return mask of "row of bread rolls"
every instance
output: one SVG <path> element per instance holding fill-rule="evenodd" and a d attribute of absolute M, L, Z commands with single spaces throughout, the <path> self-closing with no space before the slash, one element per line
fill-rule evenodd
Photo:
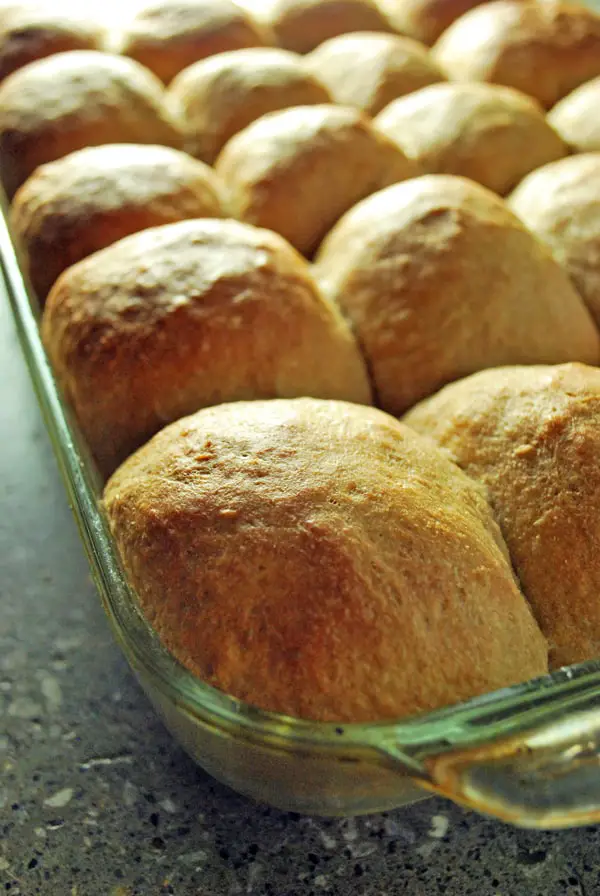
<path fill-rule="evenodd" d="M 298 53 L 309 53 L 331 39 L 354 32 L 398 34 L 432 45 L 434 61 L 454 80 L 489 81 L 520 89 L 549 107 L 580 84 L 600 74 L 599 62 L 600 32 L 597 15 L 583 6 L 554 0 L 493 0 L 484 4 L 479 0 L 272 0 L 246 0 L 253 12 L 231 0 L 141 0 L 108 39 L 96 21 L 83 13 L 74 0 L 10 0 L 0 11 L 0 80 L 23 65 L 53 53 L 73 49 L 112 49 L 141 63 L 167 84 L 187 66 L 213 55 L 244 48 L 274 45 Z"/>
<path fill-rule="evenodd" d="M 136 150 L 95 152 L 79 157 L 73 151 L 89 145 L 126 143 L 181 145 L 182 135 L 159 83 L 137 63 L 91 51 L 66 52 L 32 64 L 6 81 L 0 89 L 0 169 L 9 195 L 31 174 L 13 202 L 13 225 L 23 245 L 25 261 L 41 300 L 62 269 L 98 248 L 141 228 L 185 217 L 229 215 L 283 234 L 301 253 L 311 256 L 340 217 L 361 199 L 383 187 L 426 171 L 464 175 L 504 195 L 531 171 L 564 155 L 568 150 L 532 100 L 509 88 L 483 84 L 434 84 L 393 101 L 372 122 L 352 107 L 322 103 L 327 91 L 301 69 L 292 55 L 272 48 L 222 54 L 208 61 L 214 71 L 201 89 L 198 109 L 190 92 L 190 120 L 198 121 L 195 136 L 199 156 L 212 157 L 221 143 L 226 142 L 215 163 L 215 174 L 193 159 L 175 161 L 175 152 L 139 151 L 140 165 L 134 164 Z M 136 213 L 129 222 L 116 223 L 114 210 L 131 202 L 145 208 L 153 186 L 141 183 L 154 169 L 159 216 Z M 196 181 L 196 200 L 182 194 L 173 210 L 164 204 L 174 188 L 172 164 L 185 182 L 192 174 Z M 92 222 L 95 207 L 105 216 L 113 209 L 104 232 Z M 199 201 L 197 191 L 199 180 L 219 200 Z M 269 106 L 298 102 L 311 103 L 262 114 Z M 198 86 L 194 65 L 188 72 Z M 42 165 L 55 157 L 54 167 Z M 165 159 L 164 178 L 159 170 Z"/>
<path fill-rule="evenodd" d="M 103 471 L 107 473 L 163 425 L 197 408 L 230 400 L 308 395 L 370 403 L 365 364 L 378 405 L 398 416 L 445 384 L 484 368 L 510 364 L 556 363 L 575 360 L 593 364 L 600 362 L 600 336 L 589 311 L 559 264 L 497 196 L 467 179 L 433 174 L 397 183 L 361 201 L 346 214 L 323 241 L 312 269 L 278 234 L 230 220 L 198 219 L 148 229 L 112 244 L 68 268 L 52 287 L 44 309 L 43 336 L 57 374 Z M 126 230 L 134 219 L 130 205 L 111 209 Z M 99 237 L 105 237 L 102 212 L 96 209 Z M 161 204 L 150 190 L 149 215 Z M 113 147 L 85 151 L 97 155 Z"/>
<path fill-rule="evenodd" d="M 166 84 L 190 64 L 216 54 L 251 47 L 274 46 L 300 53 L 307 53 L 331 38 L 351 32 L 398 33 L 431 43 L 432 29 L 439 32 L 465 9 L 475 5 L 476 0 L 469 0 L 440 4 L 439 0 L 418 0 L 421 8 L 415 16 L 415 0 L 394 0 L 292 0 L 249 0 L 244 5 L 228 0 L 139 0 L 115 22 L 101 22 L 102 10 L 83 10 L 76 0 L 7 0 L 0 10 L 0 80 L 32 61 L 60 52 L 79 49 L 109 50 L 120 53 L 142 63 Z M 427 34 L 416 22 L 415 18 L 428 22 Z"/>
<path fill-rule="evenodd" d="M 454 19 L 459 19 L 433 51 L 452 78 L 463 80 L 487 80 L 516 87 L 550 105 L 579 84 L 597 75 L 598 33 L 594 13 L 582 7 L 550 0 L 539 4 L 518 0 L 503 0 L 482 4 L 476 0 L 385 0 L 388 10 L 382 15 L 372 0 L 276 0 L 255 4 L 255 13 L 263 19 L 262 26 L 231 0 L 148 0 L 137 4 L 140 8 L 112 43 L 167 82 L 192 63 L 218 53 L 248 47 L 274 45 L 297 52 L 308 52 L 337 36 L 354 32 L 397 33 L 431 44 L 431 35 L 408 23 L 416 15 L 440 34 Z M 108 45 L 98 35 L 97 22 L 82 20 L 82 10 L 64 0 L 52 4 L 43 0 L 11 0 L 0 16 L 0 79 L 31 60 L 68 49 L 102 49 Z"/>
<path fill-rule="evenodd" d="M 589 319 L 564 276 L 499 201 L 469 183 L 446 177 L 398 183 L 416 173 L 401 152 L 383 138 L 357 113 L 345 107 L 318 106 L 296 108 L 261 118 L 229 143 L 216 168 L 224 183 L 208 167 L 175 150 L 160 147 L 108 146 L 83 150 L 37 170 L 16 196 L 11 213 L 12 226 L 21 244 L 28 274 L 42 299 L 63 269 L 124 236 L 146 228 L 187 218 L 226 217 L 233 208 L 238 216 L 280 233 L 305 252 L 314 250 L 337 220 L 364 195 L 376 194 L 350 210 L 321 245 L 314 267 L 328 295 L 338 303 L 352 322 L 368 361 L 381 405 L 397 414 L 442 384 L 486 364 L 595 359 Z M 408 298 L 413 280 L 421 294 L 430 288 L 433 299 L 441 281 L 470 326 L 469 342 L 450 333 L 449 343 L 434 361 L 415 363 L 406 351 L 397 357 L 393 346 L 407 338 L 418 359 L 430 331 L 435 329 L 435 305 L 426 304 L 418 316 L 408 312 L 414 300 Z M 393 295 L 403 296 L 408 310 L 392 324 L 377 311 Z M 583 293 L 595 315 L 599 305 L 591 283 Z M 486 291 L 487 303 L 478 309 L 468 308 L 480 288 Z M 380 358 L 377 347 L 386 339 L 393 348 Z M 549 315 L 550 327 L 534 326 L 540 315 Z M 424 282 L 421 269 L 430 271 L 430 287 Z M 579 241 L 580 252 L 590 254 L 589 245 Z M 463 322 L 457 317 L 452 325 L 458 333 Z M 416 324 L 423 329 L 419 338 L 412 331 Z M 565 337 L 563 330 L 570 319 L 573 323 Z M 395 183 L 390 189 L 379 193 L 379 187 Z M 460 277 L 451 267 L 458 260 Z M 506 334 L 498 323 L 506 321 Z"/>
<path fill-rule="evenodd" d="M 232 0 L 153 0 L 129 4 L 130 14 L 126 12 L 115 22 L 115 9 L 111 10 L 112 21 L 103 21 L 102 9 L 92 3 L 86 10 L 75 0 L 10 0 L 0 8 L 0 81 L 21 67 L 35 60 L 69 50 L 98 50 L 120 53 L 142 63 L 164 82 L 168 83 L 177 73 L 190 64 L 213 54 L 249 47 L 273 45 L 272 33 L 247 11 Z"/>
<path fill-rule="evenodd" d="M 598 362 L 598 336 L 588 311 L 560 268 L 498 199 L 472 182 L 446 176 L 412 179 L 417 170 L 400 149 L 357 111 L 338 105 L 296 107 L 262 117 L 229 141 L 218 160 L 216 171 L 168 147 L 110 145 L 81 150 L 37 170 L 15 197 L 10 217 L 31 279 L 41 299 L 66 267 L 136 231 L 185 219 L 235 216 L 277 232 L 307 254 L 318 248 L 314 270 L 326 296 L 343 310 L 359 341 L 380 406 L 398 415 L 446 383 L 484 367 L 512 363 Z M 210 400 L 203 378 L 186 388 L 179 383 L 172 408 L 167 402 L 144 424 L 125 409 L 120 434 L 102 447 L 91 426 L 108 433 L 117 410 L 110 405 L 84 429 L 103 468 L 108 470 L 164 423 Z M 125 93 L 145 71 L 134 62 L 88 52 L 59 55 L 22 70 L 26 76 L 39 67 L 60 64 L 83 94 L 103 76 Z M 48 323 L 56 363 L 73 397 L 96 355 L 89 349 L 76 354 L 68 340 L 86 338 Z M 84 322 L 102 328 L 104 273 L 107 262 L 90 259 L 95 299 L 78 297 L 74 304 L 85 304 Z M 67 99 L 57 96 L 58 116 L 50 105 L 40 113 L 70 139 L 74 130 L 64 127 L 63 104 L 80 104 L 75 88 Z M 136 317 L 125 302 L 116 315 L 126 356 Z M 66 293 L 64 317 L 70 318 L 71 287 L 61 294 L 62 279 L 53 290 L 46 317 L 50 320 Z M 100 114 L 118 115 L 129 124 L 136 120 L 116 89 L 117 102 L 104 104 Z M 116 293 L 128 279 L 130 259 L 116 255 Z M 169 307 L 174 294 L 167 280 L 173 271 L 169 244 L 161 281 Z M 215 395 L 222 401 L 246 395 L 242 381 Z M 598 305 L 590 278 L 589 288 L 582 293 L 596 316 Z M 227 228 L 218 228 L 213 242 L 227 244 Z M 140 102 L 142 125 L 156 124 Z M 80 139 L 90 130 L 89 122 L 79 115 Z M 294 387 L 302 393 L 308 386 L 300 376 Z M 166 337 L 151 332 L 150 341 Z M 257 385 L 255 398 L 266 394 Z M 188 251 L 182 243 L 182 264 Z M 188 374 L 194 381 L 196 366 Z"/>
<path fill-rule="evenodd" d="M 262 117 L 231 140 L 218 158 L 217 173 L 177 151 L 158 147 L 106 146 L 81 151 L 38 170 L 16 196 L 11 217 L 32 280 L 41 298 L 65 267 L 137 230 L 189 218 L 236 216 L 284 235 L 297 248 L 310 254 L 347 210 L 351 209 L 323 243 L 314 266 L 325 292 L 341 306 L 359 338 L 381 406 L 398 414 L 445 383 L 485 366 L 515 362 L 596 361 L 596 335 L 588 315 L 563 274 L 499 202 L 468 184 L 451 179 L 416 180 L 402 187 L 398 182 L 418 172 L 397 147 L 351 108 L 317 105 L 290 109 Z M 40 66 L 59 66 L 85 97 L 103 77 L 114 89 L 99 113 L 129 124 L 137 119 L 152 131 L 156 123 L 147 110 L 137 79 L 145 72 L 134 63 L 90 52 L 64 54 L 28 67 L 21 75 L 31 75 Z M 448 283 L 455 312 L 450 325 L 440 314 L 450 342 L 434 358 L 421 357 L 437 325 L 436 294 L 440 282 Z M 39 113 L 70 140 L 75 129 L 66 127 L 73 103 L 78 110 L 81 100 L 75 89 L 67 97 L 57 95 L 57 115 L 49 104 Z M 78 115 L 78 140 L 99 126 Z M 591 283 L 584 295 L 595 315 L 598 306 Z M 489 300 L 480 308 L 472 307 L 479 289 L 485 289 Z M 142 112 L 133 116 L 122 95 L 135 98 Z M 420 294 L 430 290 L 433 298 L 416 314 Z M 550 325 L 540 329 L 534 321 L 548 315 Z M 401 299 L 407 308 L 397 315 L 393 305 Z M 396 346 L 407 343 L 413 351 L 397 353 Z M 421 270 L 431 272 L 428 286 Z M 386 183 L 397 185 L 380 194 Z M 482 85 L 476 89 L 503 90 Z M 452 270 L 457 259 L 459 276 Z"/>
<path fill-rule="evenodd" d="M 166 430 L 119 470 L 105 492 L 110 522 L 145 613 L 172 651 L 204 680 L 264 707 L 304 716 L 348 721 L 395 716 L 448 703 L 546 671 L 547 645 L 515 583 L 502 538 L 478 487 L 442 455 L 383 413 L 326 400 L 246 403 L 242 400 L 306 394 L 367 404 L 371 399 L 365 360 L 379 405 L 399 414 L 442 384 L 494 363 L 599 362 L 598 335 L 570 281 L 500 200 L 473 183 L 452 177 L 410 178 L 365 200 L 346 214 L 319 250 L 314 271 L 279 236 L 231 221 L 195 220 L 135 233 L 65 271 L 51 292 L 44 312 L 43 336 L 55 370 L 105 473 L 170 421 L 203 406 L 239 401 L 200 413 Z M 133 231 L 180 218 L 228 214 L 219 175 L 171 148 L 114 146 L 86 150 L 40 170 L 24 189 L 30 188 L 22 219 L 34 225 L 42 219 L 45 205 L 31 184 L 44 173 L 48 196 L 59 187 L 50 234 L 61 218 L 60 184 L 71 176 L 66 217 L 72 214 L 70 262 Z M 520 578 L 556 662 L 588 656 L 598 642 L 587 603 L 597 584 L 593 564 L 574 577 L 578 602 L 565 611 L 566 648 L 548 621 L 553 612 L 526 577 Z M 389 146 L 361 116 L 333 106 L 299 109 L 329 134 L 358 134 L 371 168 L 355 163 L 371 193 L 383 168 L 367 157 L 374 147 Z M 591 417 L 568 461 L 573 467 L 573 494 L 594 494 L 594 423 L 586 370 L 578 386 Z M 327 155 L 317 186 L 326 184 L 347 152 Z M 533 521 L 544 516 L 545 488 L 530 505 Z M 577 612 L 591 626 L 587 639 L 577 634 Z M 551 531 L 568 530 L 570 503 Z M 87 221 L 87 241 L 81 252 L 75 233 Z M 352 323 L 364 360 L 334 298 Z M 570 431 L 567 414 L 550 433 Z M 510 525 L 494 507 L 510 545 Z"/>
<path fill-rule="evenodd" d="M 333 38 L 303 60 L 296 54 L 272 48 L 253 48 L 218 54 L 184 69 L 166 94 L 148 70 L 133 61 L 93 51 L 72 51 L 34 62 L 7 78 L 0 88 L 0 162 L 2 179 L 10 196 L 41 163 L 52 161 L 84 146 L 120 142 L 159 143 L 182 148 L 208 164 L 221 163 L 231 184 L 233 211 L 249 222 L 279 230 L 278 214 L 256 208 L 255 193 L 262 197 L 275 165 L 282 178 L 296 177 L 295 164 L 307 168 L 306 145 L 316 139 L 311 127 L 304 129 L 301 116 L 274 118 L 240 136 L 266 115 L 290 108 L 336 102 L 375 115 L 374 127 L 408 156 L 423 173 L 447 173 L 467 176 L 500 193 L 508 193 L 528 172 L 569 152 L 598 148 L 594 111 L 600 88 L 600 78 L 592 79 L 560 102 L 546 119 L 538 101 L 509 87 L 480 83 L 443 82 L 444 76 L 425 47 L 407 38 L 383 34 L 357 34 Z M 279 170 L 283 142 L 277 129 L 293 130 L 295 161 L 289 172 Z M 322 234 L 294 237 L 285 227 L 282 231 L 303 253 L 312 251 Z M 592 12 L 565 7 L 568 12 L 586 14 L 579 30 L 593 42 L 593 29 L 600 21 Z M 547 0 L 498 0 L 489 6 L 512 2 L 521 10 L 549 7 Z M 560 67 L 562 46 L 553 47 L 548 36 L 547 56 Z M 320 228 L 332 226 L 331 216 Z M 262 144 L 270 144 L 263 159 Z"/>

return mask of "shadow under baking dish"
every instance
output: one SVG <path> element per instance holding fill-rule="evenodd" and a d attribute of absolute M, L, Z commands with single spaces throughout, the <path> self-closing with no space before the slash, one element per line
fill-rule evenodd
<path fill-rule="evenodd" d="M 59 393 L 39 335 L 40 307 L 22 275 L 8 228 L 4 196 L 0 224 L 0 261 L 5 286 L 16 320 L 18 333 L 95 581 L 116 638 L 144 690 L 174 736 L 206 771 L 241 793 L 283 809 L 322 815 L 352 815 L 392 809 L 435 792 L 485 813 L 524 827 L 558 828 L 600 822 L 600 660 L 561 670 L 549 676 L 474 699 L 466 703 L 395 722 L 343 725 L 312 723 L 259 710 L 232 698 L 197 679 L 165 649 L 144 618 L 123 573 L 99 500 L 102 484 L 72 414 Z"/>

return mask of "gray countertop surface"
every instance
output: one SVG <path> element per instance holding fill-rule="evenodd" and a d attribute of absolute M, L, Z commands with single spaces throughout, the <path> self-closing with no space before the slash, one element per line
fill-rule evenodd
<path fill-rule="evenodd" d="M 0 294 L 0 676 L 0 892 L 16 896 L 150 896 L 154 894 L 312 896 L 330 894 L 436 896 L 600 896 L 600 827 L 557 833 L 519 832 L 436 799 L 384 815 L 348 820 L 311 819 L 256 806 L 212 780 L 192 763 L 166 732 L 134 680 L 109 631 L 67 503 L 21 353 L 6 299 Z"/>

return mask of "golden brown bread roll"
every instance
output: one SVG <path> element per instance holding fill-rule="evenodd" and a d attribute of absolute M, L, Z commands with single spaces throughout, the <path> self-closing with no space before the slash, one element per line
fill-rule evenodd
<path fill-rule="evenodd" d="M 371 31 L 388 33 L 393 31 L 390 23 L 375 0 L 268 0 L 262 15 L 278 46 L 299 53 L 308 53 L 327 40 L 345 33 Z"/>
<path fill-rule="evenodd" d="M 481 4 L 484 0 L 381 0 L 380 4 L 395 28 L 399 33 L 403 34 L 429 45 L 434 43 L 441 34 L 457 19 L 472 8 Z"/>
<path fill-rule="evenodd" d="M 377 127 L 401 146 L 407 156 L 416 160 L 423 171 L 431 173 L 445 173 L 466 176 L 503 196 L 530 171 L 564 156 L 567 150 L 561 139 L 547 122 L 542 109 L 536 101 L 513 89 L 489 84 L 467 83 L 435 84 L 393 102 L 374 120 Z"/>
<path fill-rule="evenodd" d="M 338 402 L 298 399 L 225 405 L 200 412 L 165 429 L 124 464 L 111 479 L 105 491 L 105 506 L 125 567 L 147 619 L 173 654 L 196 675 L 226 692 L 262 708 L 309 719 L 350 722 L 391 718 L 435 708 L 546 672 L 547 647 L 514 580 L 503 542 L 482 491 L 428 441 L 379 411 Z"/>
<path fill-rule="evenodd" d="M 448 28 L 433 48 L 433 56 L 451 80 L 492 82 L 515 88 L 537 99 L 544 107 L 549 108 L 580 84 L 600 74 L 600 16 L 590 9 L 553 0 L 497 0 L 477 7 L 461 17 Z"/>
<path fill-rule="evenodd" d="M 0 81 L 18 69 L 34 61 L 57 53 L 75 50 L 87 50 L 104 49 L 104 31 L 97 23 L 62 4 L 46 4 L 39 2 L 10 2 L 0 8 Z"/>
<path fill-rule="evenodd" d="M 551 666 L 559 666 L 598 657 L 600 650 L 600 513 L 600 370 L 574 364 L 555 367 L 521 367 L 485 371 L 448 387 L 413 410 L 405 419 L 409 425 L 433 438 L 452 453 L 462 469 L 487 487 L 495 514 L 506 539 L 514 566 L 540 626 L 549 641 Z"/>
<path fill-rule="evenodd" d="M 548 363 L 577 360 L 596 364 L 600 358 L 600 337 L 585 306 L 559 265 L 496 195 L 468 180 L 452 176 L 429 175 L 390 187 L 361 202 L 341 220 L 321 246 L 314 269 L 326 295 L 336 301 L 352 324 L 369 366 L 378 402 L 383 409 L 398 415 L 445 384 L 481 369 L 505 364 Z"/>
<path fill-rule="evenodd" d="M 231 0 L 149 0 L 123 29 L 116 41 L 115 47 L 119 52 L 136 60 L 148 68 L 165 83 L 169 83 L 178 73 L 193 63 L 219 53 L 250 47 L 263 46 L 270 42 L 267 33 L 249 14 Z"/>
<path fill-rule="evenodd" d="M 565 268 L 588 307 L 598 326 L 600 327 L 600 153 L 590 153 L 566 158 L 532 172 L 512 194 L 509 201 L 511 208 L 536 235 L 549 245 L 555 258 Z"/>
<path fill-rule="evenodd" d="M 548 120 L 568 145 L 576 152 L 583 152 L 600 151 L 600 76 L 583 84 L 559 102 L 548 114 Z"/>
<path fill-rule="evenodd" d="M 180 114 L 186 151 L 211 165 L 227 141 L 251 123 L 267 113 L 294 106 L 328 103 L 331 99 L 327 89 L 301 65 L 301 57 L 288 51 L 271 48 L 254 48 L 228 53 L 222 53 L 189 67 L 173 81 L 168 94 Z"/>
<path fill-rule="evenodd" d="M 93 51 L 74 51 L 51 56 L 33 63 L 14 73 L 0 85 L 0 171 L 6 191 L 11 198 L 16 190 L 39 165 L 55 160 L 84 147 L 113 143 L 144 143 L 180 146 L 181 137 L 175 122 L 165 105 L 162 87 L 150 72 L 131 60 Z"/>
<path fill-rule="evenodd" d="M 58 277 L 67 267 L 130 234 L 155 226 L 192 218 L 220 217 L 224 215 L 219 181 L 211 169 L 182 152 L 166 147 L 115 144 L 81 150 L 55 162 L 39 167 L 15 195 L 10 214 L 12 229 L 20 244 L 22 263 L 38 296 L 42 301 Z"/>
<path fill-rule="evenodd" d="M 201 407 L 234 400 L 309 395 L 368 403 L 372 400 L 366 370 L 355 342 L 340 313 L 320 296 L 307 265 L 278 235 L 229 220 L 194 220 L 167 225 L 134 234 L 69 268 L 54 285 L 44 310 L 42 336 L 59 382 L 74 408 L 84 434 L 103 472 L 107 473 L 162 426 Z"/>
<path fill-rule="evenodd" d="M 231 139 L 217 160 L 216 169 L 227 188 L 227 196 L 232 213 L 241 220 L 276 231 L 284 236 L 302 253 L 310 255 L 341 215 L 362 198 L 386 185 L 414 176 L 418 169 L 391 140 L 379 133 L 359 111 L 329 104 L 294 108 L 265 115 Z"/>
<path fill-rule="evenodd" d="M 339 36 L 324 43 L 306 57 L 306 68 L 326 86 L 337 103 L 356 107 L 373 116 L 394 99 L 438 81 L 444 80 L 444 76 L 423 45 L 408 38 L 395 35 L 363 32 Z"/>

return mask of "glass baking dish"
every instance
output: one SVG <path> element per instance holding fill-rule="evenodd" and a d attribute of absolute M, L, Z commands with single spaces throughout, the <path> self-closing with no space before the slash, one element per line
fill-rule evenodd
<path fill-rule="evenodd" d="M 316 724 L 259 711 L 221 693 L 193 677 L 165 650 L 145 622 L 125 578 L 100 505 L 101 482 L 71 413 L 59 393 L 39 336 L 39 305 L 22 277 L 7 224 L 7 202 L 3 196 L 0 223 L 0 256 L 3 276 L 27 362 L 96 584 L 115 635 L 141 685 L 175 737 L 202 767 L 237 791 L 280 808 L 321 815 L 350 815 L 391 809 L 436 792 L 482 812 L 522 826 L 555 828 L 600 822 L 600 662 L 592 662 L 436 712 L 394 722 L 353 725 Z"/>

